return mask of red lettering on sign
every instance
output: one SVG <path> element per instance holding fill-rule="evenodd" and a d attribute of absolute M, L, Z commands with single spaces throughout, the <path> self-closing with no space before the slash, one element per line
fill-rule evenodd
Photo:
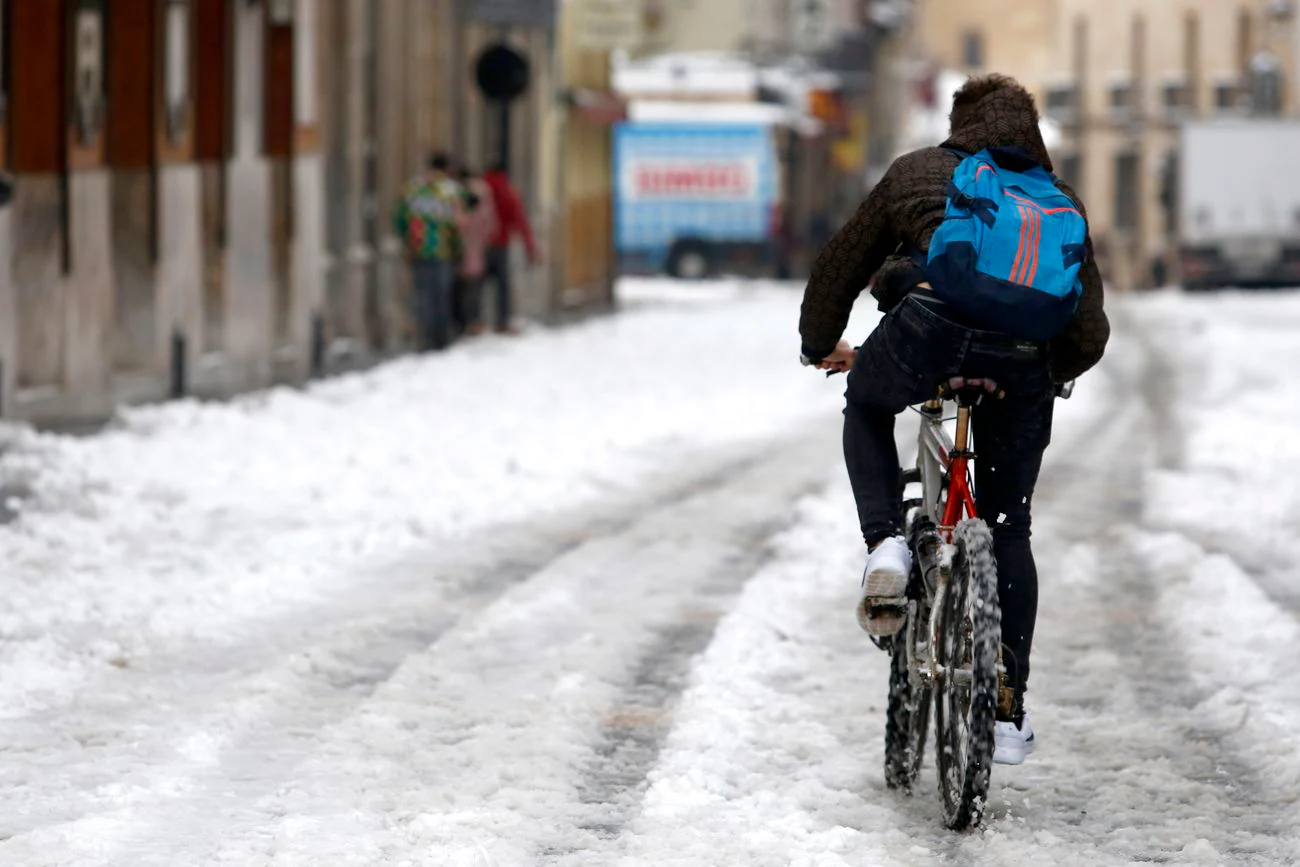
<path fill-rule="evenodd" d="M 641 196 L 656 196 L 741 198 L 751 195 L 753 182 L 752 172 L 746 164 L 733 162 L 723 163 L 679 163 L 659 164 L 643 162 L 634 169 L 633 178 L 635 193 Z"/>

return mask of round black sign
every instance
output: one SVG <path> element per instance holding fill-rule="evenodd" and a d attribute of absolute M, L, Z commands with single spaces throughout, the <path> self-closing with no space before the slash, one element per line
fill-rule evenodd
<path fill-rule="evenodd" d="M 476 63 L 476 82 L 483 95 L 489 99 L 501 101 L 510 101 L 521 95 L 527 90 L 530 79 L 530 68 L 527 59 L 508 45 L 499 43 L 484 49 L 480 54 Z"/>

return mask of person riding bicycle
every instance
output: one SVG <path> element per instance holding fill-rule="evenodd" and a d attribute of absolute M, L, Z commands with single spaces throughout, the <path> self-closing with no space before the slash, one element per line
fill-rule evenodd
<path fill-rule="evenodd" d="M 1037 608 L 1037 573 L 1030 545 L 1031 501 L 1050 432 L 1056 387 L 1080 376 L 1101 360 L 1110 332 L 1084 206 L 1074 191 L 1054 177 L 1033 97 L 1010 76 L 990 75 L 969 79 L 953 97 L 947 141 L 898 157 L 852 218 L 820 251 L 804 293 L 799 326 L 803 361 L 829 371 L 848 371 L 843 439 L 845 459 L 868 555 L 862 581 L 859 621 L 872 636 L 890 636 L 899 631 L 912 554 L 903 534 L 899 460 L 894 435 L 895 416 L 907 407 L 934 398 L 938 384 L 955 375 L 995 378 L 1006 397 L 976 406 L 976 507 L 991 527 L 997 564 L 1006 681 L 999 693 L 994 761 L 1018 765 L 1033 748 L 1034 736 L 1023 709 Z M 986 231 L 982 252 L 1001 242 L 1009 270 L 1002 282 L 978 284 L 992 294 L 963 296 L 975 260 L 958 245 L 930 244 L 942 225 L 942 240 L 959 238 L 962 232 Z M 999 240 L 995 200 L 966 192 L 990 181 L 985 168 L 1001 179 L 1035 176 L 1060 201 L 1049 207 L 1026 191 L 1031 185 L 1004 188 L 1017 237 Z M 858 350 L 841 340 L 856 299 L 868 283 L 885 316 Z M 1070 295 L 1056 298 L 1034 290 L 1048 275 L 1068 274 Z M 1042 240 L 1044 225 L 1059 249 Z"/>

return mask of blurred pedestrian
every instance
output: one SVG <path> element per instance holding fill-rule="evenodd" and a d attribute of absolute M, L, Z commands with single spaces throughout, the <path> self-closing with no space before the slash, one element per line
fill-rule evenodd
<path fill-rule="evenodd" d="M 451 161 L 445 154 L 435 153 L 429 159 L 426 171 L 409 182 L 393 211 L 394 228 L 401 239 L 411 268 L 413 310 L 420 348 L 438 350 L 446 348 L 452 340 L 452 298 L 457 262 L 461 253 L 462 192 L 458 183 L 449 176 Z"/>
<path fill-rule="evenodd" d="M 467 168 L 461 170 L 459 178 L 463 190 L 465 206 L 461 221 L 462 255 L 459 266 L 457 293 L 458 321 L 466 335 L 480 335 L 485 329 L 482 319 L 482 299 L 483 283 L 487 272 L 488 247 L 498 232 L 500 223 L 491 189 L 481 176 Z"/>
<path fill-rule="evenodd" d="M 517 333 L 511 324 L 512 302 L 509 261 L 509 246 L 513 236 L 517 234 L 523 239 L 530 262 L 535 265 L 541 262 L 541 255 L 520 196 L 510 179 L 507 166 L 503 162 L 497 164 L 483 176 L 491 192 L 498 222 L 497 230 L 491 239 L 486 252 L 486 276 L 492 279 L 496 288 L 496 330 L 501 333 Z"/>

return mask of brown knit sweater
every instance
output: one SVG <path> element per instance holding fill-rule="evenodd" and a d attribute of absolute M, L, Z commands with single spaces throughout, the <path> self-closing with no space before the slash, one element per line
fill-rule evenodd
<path fill-rule="evenodd" d="M 976 103 L 969 120 L 954 129 L 942 147 L 925 148 L 897 158 L 851 220 L 825 246 L 814 264 L 803 300 L 800 330 L 805 356 L 821 359 L 832 351 L 845 330 L 856 297 L 875 278 L 874 294 L 887 311 L 911 285 L 905 272 L 913 267 L 911 260 L 896 254 L 909 247 L 925 251 L 946 207 L 945 191 L 960 158 L 943 147 L 974 153 L 990 146 L 1020 146 L 1050 170 L 1052 165 L 1038 127 L 1038 114 L 1031 97 L 1022 91 L 999 88 Z M 1083 292 L 1077 313 L 1068 328 L 1051 342 L 1053 377 L 1060 383 L 1077 377 L 1101 360 L 1111 329 L 1103 307 L 1103 288 L 1089 236 L 1087 240 L 1088 257 L 1081 273 Z M 1087 218 L 1082 201 L 1062 182 L 1059 187 L 1072 198 Z"/>

